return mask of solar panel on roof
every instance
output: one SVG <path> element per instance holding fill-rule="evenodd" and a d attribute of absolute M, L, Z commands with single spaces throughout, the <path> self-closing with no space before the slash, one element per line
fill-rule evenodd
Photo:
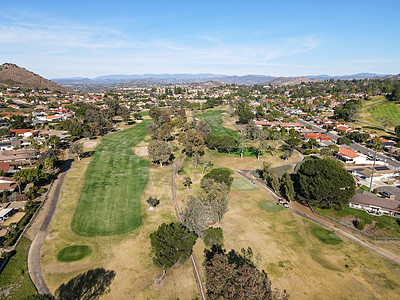
<path fill-rule="evenodd" d="M 391 170 L 386 166 L 379 166 L 374 168 L 378 171 L 384 171 Z"/>

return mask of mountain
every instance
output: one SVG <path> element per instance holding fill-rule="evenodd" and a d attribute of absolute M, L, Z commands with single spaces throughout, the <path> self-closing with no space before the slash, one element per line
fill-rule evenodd
<path fill-rule="evenodd" d="M 9 85 L 7 86 L 34 89 L 38 88 L 41 89 L 47 88 L 50 90 L 57 90 L 66 92 L 68 89 L 42 77 L 39 75 L 20 67 L 14 64 L 9 63 L 5 63 L 0 66 L 0 84 Z"/>
<path fill-rule="evenodd" d="M 346 75 L 328 75 L 324 74 L 320 75 L 308 75 L 303 77 L 312 78 L 316 78 L 324 80 L 334 79 L 335 80 L 344 80 L 363 79 L 383 78 L 387 76 L 387 74 L 366 73 L 365 73 L 356 73 L 358 74 Z"/>

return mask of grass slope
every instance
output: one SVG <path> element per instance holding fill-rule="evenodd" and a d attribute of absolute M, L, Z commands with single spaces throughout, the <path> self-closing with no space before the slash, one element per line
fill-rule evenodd
<path fill-rule="evenodd" d="M 28 296 L 37 294 L 36 290 L 30 278 L 27 265 L 27 257 L 31 241 L 23 237 L 16 248 L 16 254 L 10 260 L 5 268 L 1 274 L 0 279 L 0 292 L 8 289 L 9 293 L 8 297 L 4 297 L 9 300 L 18 299 L 23 299 Z M 2 295 L 0 297 L 2 299 L 3 299 Z"/>
<path fill-rule="evenodd" d="M 119 234 L 131 231 L 139 226 L 142 221 L 140 199 L 144 188 L 148 179 L 149 162 L 135 155 L 131 149 L 133 147 L 142 141 L 146 135 L 146 121 L 129 129 L 104 137 L 99 145 L 96 149 L 86 173 L 84 187 L 71 225 L 74 232 L 80 235 L 87 236 L 103 236 Z"/>
<path fill-rule="evenodd" d="M 236 131 L 225 127 L 223 125 L 222 114 L 226 111 L 220 110 L 209 110 L 201 114 L 198 114 L 197 117 L 203 119 L 210 125 L 212 130 L 212 134 L 219 136 L 223 136 L 226 135 L 231 136 L 234 138 L 238 138 L 240 134 Z"/>
<path fill-rule="evenodd" d="M 336 245 L 342 242 L 342 240 L 333 232 L 325 229 L 319 226 L 313 225 L 310 229 L 311 233 L 319 240 L 325 244 L 332 245 Z"/>
<path fill-rule="evenodd" d="M 249 180 L 242 178 L 234 178 L 233 183 L 232 181 L 232 186 L 236 189 L 240 191 L 255 190 L 259 187 L 251 183 L 250 182 Z"/>

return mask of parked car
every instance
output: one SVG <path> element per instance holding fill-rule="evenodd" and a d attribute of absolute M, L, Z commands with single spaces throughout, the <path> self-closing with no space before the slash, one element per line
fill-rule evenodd
<path fill-rule="evenodd" d="M 384 192 L 380 192 L 380 193 L 383 197 L 390 198 L 391 195 L 393 195 L 389 192 L 383 191 Z"/>
<path fill-rule="evenodd" d="M 282 205 L 286 208 L 289 208 L 289 204 L 286 202 L 285 201 Z"/>

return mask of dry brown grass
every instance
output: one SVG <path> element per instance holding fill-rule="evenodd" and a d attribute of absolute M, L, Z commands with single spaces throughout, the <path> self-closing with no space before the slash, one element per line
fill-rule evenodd
<path fill-rule="evenodd" d="M 42 260 L 45 277 L 52 292 L 62 283 L 67 281 L 78 274 L 89 269 L 102 266 L 116 272 L 116 276 L 111 286 L 111 293 L 101 298 L 103 299 L 194 299 L 198 294 L 191 265 L 188 261 L 182 266 L 177 266 L 167 272 L 165 285 L 157 288 L 153 283 L 154 279 L 161 274 L 161 270 L 153 266 L 150 253 L 150 243 L 149 234 L 155 230 L 163 222 L 171 222 L 176 219 L 172 200 L 171 183 L 172 170 L 167 167 L 161 168 L 154 166 L 150 169 L 150 175 L 148 183 L 142 197 L 143 224 L 137 229 L 130 233 L 108 237 L 84 237 L 74 234 L 70 227 L 71 222 L 83 185 L 84 174 L 90 161 L 88 157 L 79 161 L 75 161 L 67 174 L 62 190 L 58 206 L 42 249 L 43 256 Z M 78 262 L 68 263 L 61 263 L 56 260 L 57 253 L 66 245 L 79 244 L 89 245 L 92 249 L 92 255 Z M 144 201 L 150 196 L 160 197 L 160 203 L 154 211 L 147 210 L 147 205 Z"/>
<path fill-rule="evenodd" d="M 400 267 L 384 259 L 345 239 L 338 245 L 327 245 L 322 243 L 311 234 L 310 229 L 313 224 L 298 216 L 286 210 L 278 212 L 268 212 L 260 207 L 260 202 L 272 200 L 270 194 L 263 190 L 239 191 L 232 187 L 229 197 L 229 210 L 220 224 L 213 225 L 223 227 L 225 240 L 225 248 L 229 250 L 251 247 L 255 254 L 260 254 L 262 261 L 258 266 L 268 273 L 275 287 L 281 289 L 287 289 L 291 295 L 291 299 L 347 299 L 351 298 L 360 299 L 383 299 L 396 298 L 400 291 Z M 179 176 L 177 185 L 180 206 L 184 207 L 186 196 L 195 192 L 199 187 L 192 187 L 189 191 L 183 186 L 182 181 L 185 176 L 189 175 L 194 183 L 198 183 L 201 177 L 201 171 L 195 172 L 191 164 L 187 163 L 183 171 L 184 175 Z M 259 163 L 256 159 L 248 158 L 241 159 L 224 157 L 215 157 L 215 167 L 228 167 L 232 169 L 248 169 L 250 165 L 258 167 Z M 203 245 L 198 242 L 194 250 L 194 254 L 198 262 L 203 261 Z M 264 160 L 269 160 L 275 167 L 287 162 L 274 158 L 265 157 Z M 295 162 L 297 157 L 293 156 L 291 163 Z M 236 173 L 234 177 L 240 176 Z"/>

